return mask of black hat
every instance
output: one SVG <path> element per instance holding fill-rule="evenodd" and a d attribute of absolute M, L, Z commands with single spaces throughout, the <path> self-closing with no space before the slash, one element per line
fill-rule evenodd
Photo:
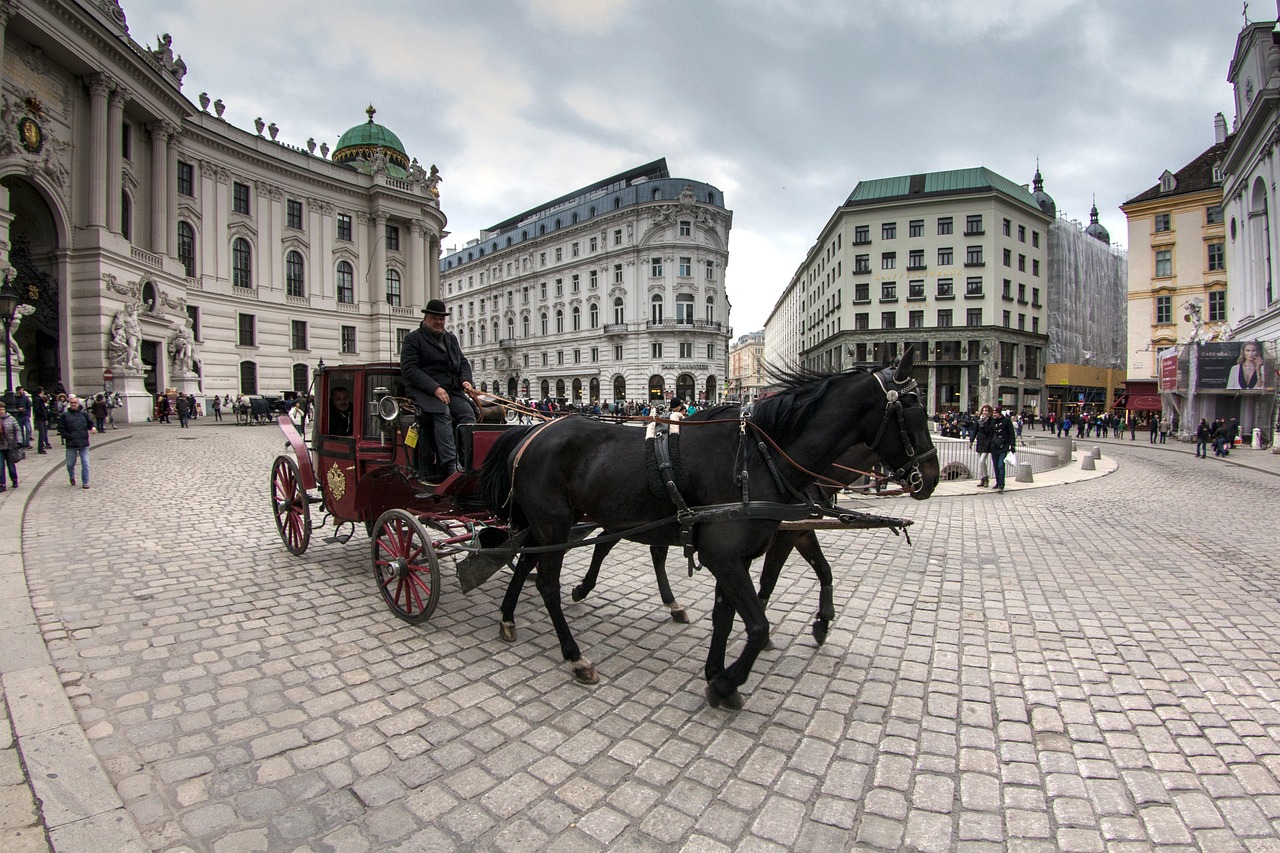
<path fill-rule="evenodd" d="M 450 312 L 446 307 L 444 301 L 437 299 L 433 299 L 428 302 L 423 310 L 423 315 L 448 316 Z"/>

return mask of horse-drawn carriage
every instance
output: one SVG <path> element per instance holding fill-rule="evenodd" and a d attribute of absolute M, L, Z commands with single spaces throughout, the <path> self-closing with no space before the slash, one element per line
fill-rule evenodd
<path fill-rule="evenodd" d="M 810 489 L 843 451 L 878 462 L 918 498 L 928 497 L 938 480 L 938 466 L 906 355 L 896 370 L 791 376 L 792 387 L 749 413 L 736 407 L 714 408 L 649 431 L 573 415 L 532 426 L 505 424 L 500 409 L 494 422 L 458 426 L 459 469 L 436 484 L 417 479 L 418 453 L 429 453 L 427 429 L 418 448 L 400 365 L 387 363 L 320 368 L 309 444 L 285 416 L 278 419 L 294 453 L 278 456 L 272 470 L 272 506 L 278 532 L 289 551 L 300 556 L 307 548 L 313 531 L 333 522 L 332 542 L 347 543 L 359 523 L 369 533 L 373 571 L 380 594 L 395 616 L 414 624 L 429 619 L 439 600 L 442 562 L 454 561 L 464 593 L 507 565 L 514 569 L 502 607 L 503 639 L 514 640 L 514 608 L 526 577 L 536 567 L 540 591 L 576 679 L 593 684 L 595 670 L 577 649 L 560 608 L 559 572 L 566 548 L 595 544 L 594 572 L 612 544 L 624 538 L 658 547 L 682 545 L 692 573 L 696 556 L 704 562 L 718 584 L 706 694 L 713 705 L 741 706 L 737 691 L 768 636 L 763 604 L 746 571 L 752 559 L 764 553 L 784 521 L 793 526 L 823 526 L 904 528 L 910 521 L 879 518 L 814 499 Z M 723 658 L 734 611 L 746 624 L 749 639 L 742 658 L 726 669 Z M 830 577 L 805 553 L 823 581 L 823 615 L 830 621 Z M 669 606 L 665 577 L 659 566 L 658 582 Z M 319 525 L 311 518 L 316 505 L 324 508 Z M 685 435 L 681 462 L 680 429 Z"/>

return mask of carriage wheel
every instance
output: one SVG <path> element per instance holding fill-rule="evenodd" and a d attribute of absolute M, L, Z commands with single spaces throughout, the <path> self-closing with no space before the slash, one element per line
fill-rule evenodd
<path fill-rule="evenodd" d="M 371 554 L 375 578 L 380 592 L 386 604 L 397 617 L 411 624 L 421 623 L 430 617 L 438 604 L 440 592 L 440 576 L 439 563 L 430 536 L 420 521 L 409 512 L 397 508 L 388 510 L 380 516 L 374 526 L 371 545 Z"/>
<path fill-rule="evenodd" d="M 312 528 L 308 498 L 303 487 L 299 468 L 295 460 L 287 455 L 276 458 L 272 473 L 272 506 L 278 532 L 286 548 L 295 555 L 302 555 L 307 549 Z"/>

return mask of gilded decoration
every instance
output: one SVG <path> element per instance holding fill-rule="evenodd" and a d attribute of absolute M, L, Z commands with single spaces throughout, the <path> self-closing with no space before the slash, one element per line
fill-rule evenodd
<path fill-rule="evenodd" d="M 342 500 L 346 492 L 346 476 L 335 461 L 331 466 L 327 473 L 327 480 L 330 492 L 335 500 Z"/>

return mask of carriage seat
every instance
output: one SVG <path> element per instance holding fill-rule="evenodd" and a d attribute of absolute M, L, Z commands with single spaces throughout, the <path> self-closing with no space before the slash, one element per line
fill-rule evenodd
<path fill-rule="evenodd" d="M 464 471 L 471 473 L 478 472 L 482 466 L 489 451 L 500 435 L 508 428 L 508 424 L 476 423 L 469 423 L 456 426 L 457 449 L 459 456 L 459 461 Z"/>

